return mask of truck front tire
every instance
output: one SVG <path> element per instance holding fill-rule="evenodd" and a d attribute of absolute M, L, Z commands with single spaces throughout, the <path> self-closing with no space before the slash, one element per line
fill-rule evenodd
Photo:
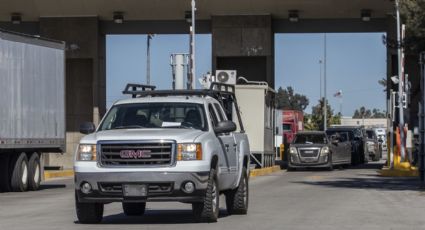
<path fill-rule="evenodd" d="M 35 191 L 39 189 L 41 181 L 41 171 L 40 158 L 38 153 L 32 153 L 30 158 L 29 161 L 29 173 L 28 186 L 28 190 Z"/>
<path fill-rule="evenodd" d="M 228 213 L 232 215 L 235 214 L 247 214 L 248 209 L 249 197 L 249 188 L 248 183 L 249 181 L 247 173 L 247 169 L 244 167 L 243 169 L 241 178 L 239 184 L 237 188 L 226 193 L 226 206 Z"/>
<path fill-rule="evenodd" d="M 79 222 L 83 224 L 94 224 L 99 223 L 102 221 L 103 217 L 104 205 L 101 203 L 82 203 L 78 201 L 77 195 L 75 195 L 76 211 L 77 217 Z"/>
<path fill-rule="evenodd" d="M 195 203 L 192 204 L 192 209 L 195 216 L 198 221 L 207 222 L 217 222 L 219 211 L 219 191 L 216 171 L 213 167 L 210 172 L 207 189 L 203 202 Z"/>
<path fill-rule="evenodd" d="M 25 153 L 21 153 L 16 159 L 12 159 L 11 163 L 12 167 L 11 187 L 12 191 L 17 192 L 22 192 L 27 191 L 28 187 L 28 175 L 29 177 L 28 161 L 27 157 Z"/>
<path fill-rule="evenodd" d="M 127 216 L 140 216 L 144 214 L 145 212 L 146 207 L 146 203 L 145 202 L 141 203 L 124 203 L 123 201 L 122 205 L 124 213 Z"/>

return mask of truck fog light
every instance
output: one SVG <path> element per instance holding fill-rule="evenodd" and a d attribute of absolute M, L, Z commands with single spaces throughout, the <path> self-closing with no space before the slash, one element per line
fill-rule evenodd
<path fill-rule="evenodd" d="M 195 186 L 193 182 L 186 182 L 184 185 L 184 191 L 187 193 L 193 193 L 195 189 Z"/>
<path fill-rule="evenodd" d="M 81 187 L 81 191 L 82 193 L 87 194 L 91 193 L 92 189 L 92 186 L 89 184 L 91 183 L 85 182 L 83 183 L 82 183 Z"/>

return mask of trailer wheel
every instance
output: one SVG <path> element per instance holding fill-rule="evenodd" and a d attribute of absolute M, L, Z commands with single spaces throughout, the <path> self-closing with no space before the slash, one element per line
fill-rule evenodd
<path fill-rule="evenodd" d="M 13 168 L 11 181 L 11 185 L 12 191 L 17 192 L 22 192 L 27 191 L 28 187 L 28 177 L 29 173 L 28 166 L 28 161 L 27 157 L 25 153 L 21 153 L 16 159 L 12 161 Z"/>
<path fill-rule="evenodd" d="M 29 190 L 34 191 L 38 190 L 40 186 L 41 180 L 41 169 L 40 158 L 38 153 L 33 153 L 30 158 L 29 161 L 29 171 L 28 188 Z"/>
<path fill-rule="evenodd" d="M 104 206 L 104 204 L 100 203 L 82 203 L 78 201 L 78 197 L 75 193 L 75 200 L 77 217 L 79 222 L 83 224 L 95 224 L 101 222 L 103 218 Z"/>
<path fill-rule="evenodd" d="M 3 153 L 5 154 L 0 154 L 0 192 L 9 192 L 11 191 L 10 184 L 10 172 L 9 168 L 10 154 L 8 153 Z"/>
<path fill-rule="evenodd" d="M 203 202 L 195 203 L 192 204 L 192 209 L 193 213 L 198 221 L 207 222 L 217 222 L 219 211 L 219 193 L 217 177 L 216 173 L 213 167 L 210 172 L 207 189 Z"/>
<path fill-rule="evenodd" d="M 243 169 L 241 178 L 239 184 L 237 188 L 226 193 L 226 206 L 228 213 L 232 215 L 235 214 L 247 214 L 248 209 L 249 197 L 249 188 L 248 181 L 249 181 L 247 173 L 247 169 L 244 167 Z"/>

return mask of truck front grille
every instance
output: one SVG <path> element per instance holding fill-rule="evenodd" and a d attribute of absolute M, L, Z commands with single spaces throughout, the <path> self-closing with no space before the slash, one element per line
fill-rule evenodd
<path fill-rule="evenodd" d="M 149 142 L 147 143 L 100 143 L 100 164 L 103 166 L 129 166 L 127 167 L 136 166 L 169 166 L 173 164 L 175 146 L 174 142 Z"/>

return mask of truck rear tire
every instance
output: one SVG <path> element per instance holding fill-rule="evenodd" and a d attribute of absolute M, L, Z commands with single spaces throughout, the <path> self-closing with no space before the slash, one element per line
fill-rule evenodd
<path fill-rule="evenodd" d="M 8 153 L 2 153 L 4 154 L 0 154 L 0 192 L 9 192 L 11 191 L 10 182 L 10 169 L 9 171 L 10 154 Z"/>
<path fill-rule="evenodd" d="M 237 188 L 226 193 L 226 206 L 228 213 L 232 215 L 237 214 L 241 215 L 246 214 L 247 214 L 249 201 L 249 185 L 248 183 L 249 181 L 247 173 L 247 169 L 244 167 L 243 169 L 241 178 L 239 184 Z"/>
<path fill-rule="evenodd" d="M 218 183 L 215 169 L 211 169 L 208 182 L 207 190 L 203 202 L 193 203 L 192 206 L 193 213 L 198 221 L 207 222 L 217 222 L 219 211 L 219 194 Z"/>
<path fill-rule="evenodd" d="M 13 192 L 22 192 L 27 191 L 28 187 L 28 161 L 27 157 L 25 153 L 20 153 L 16 159 L 12 159 L 11 164 L 12 167 L 11 188 Z"/>
<path fill-rule="evenodd" d="M 144 214 L 145 212 L 146 207 L 146 203 L 145 202 L 141 203 L 124 203 L 123 201 L 122 205 L 124 213 L 127 216 L 140 216 Z"/>
<path fill-rule="evenodd" d="M 29 160 L 29 173 L 28 186 L 28 190 L 35 191 L 39 189 L 41 181 L 41 169 L 40 158 L 38 153 L 32 153 Z"/>
<path fill-rule="evenodd" d="M 103 218 L 104 204 L 100 203 L 82 203 L 78 201 L 77 195 L 75 195 L 76 211 L 77 217 L 79 222 L 83 224 L 94 224 L 99 223 L 101 222 Z"/>

